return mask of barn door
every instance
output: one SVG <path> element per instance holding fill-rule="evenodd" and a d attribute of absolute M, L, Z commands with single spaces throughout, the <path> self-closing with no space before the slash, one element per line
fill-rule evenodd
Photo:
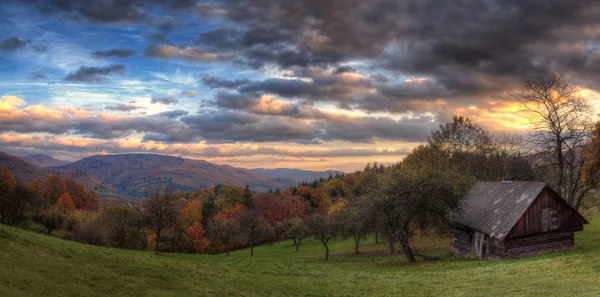
<path fill-rule="evenodd" d="M 487 248 L 488 250 L 487 243 L 485 236 L 486 237 L 484 233 L 478 231 L 474 231 L 471 243 L 471 250 L 474 254 L 480 258 L 486 257 L 487 255 Z"/>

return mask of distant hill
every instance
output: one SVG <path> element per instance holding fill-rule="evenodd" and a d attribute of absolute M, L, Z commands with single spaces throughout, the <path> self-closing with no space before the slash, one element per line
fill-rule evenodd
<path fill-rule="evenodd" d="M 21 158 L 0 151 L 0 166 L 6 165 L 16 179 L 21 182 L 23 181 L 30 182 L 36 179 L 45 179 L 50 175 L 58 175 L 65 179 L 73 179 L 83 186 L 85 188 L 89 190 L 98 187 L 101 183 L 101 181 L 88 175 L 81 171 L 72 169 L 56 168 L 47 168 L 38 166 L 25 161 Z"/>
<path fill-rule="evenodd" d="M 190 191 L 208 187 L 215 184 L 223 184 L 241 186 L 248 184 L 256 190 L 265 190 L 271 188 L 283 188 L 294 184 L 291 180 L 271 177 L 259 174 L 247 169 L 238 168 L 227 165 L 219 165 L 200 160 L 195 160 L 169 156 L 150 154 L 119 154 L 117 155 L 96 155 L 56 168 L 60 170 L 74 170 L 82 172 L 101 181 L 103 186 L 108 191 L 130 196 L 143 196 L 150 188 L 161 185 L 170 186 L 178 190 Z"/>
<path fill-rule="evenodd" d="M 315 171 L 296 169 L 279 168 L 275 169 L 270 169 L 256 168 L 254 169 L 250 169 L 254 172 L 263 175 L 276 178 L 286 178 L 291 180 L 295 182 L 296 184 L 304 181 L 311 182 L 322 177 L 326 179 L 330 175 L 342 174 L 344 172 L 332 170 L 322 171 Z"/>
<path fill-rule="evenodd" d="M 14 177 L 19 181 L 24 181 L 31 182 L 36 179 L 45 179 L 49 175 L 53 174 L 51 170 L 34 165 L 29 163 L 18 157 L 2 152 L 0 152 L 0 166 L 6 166 L 11 172 Z"/>
<path fill-rule="evenodd" d="M 52 167 L 65 165 L 69 163 L 71 163 L 70 162 L 53 158 L 52 156 L 41 154 L 34 154 L 32 155 L 28 155 L 20 157 L 22 159 L 34 165 L 36 165 L 42 167 Z"/>

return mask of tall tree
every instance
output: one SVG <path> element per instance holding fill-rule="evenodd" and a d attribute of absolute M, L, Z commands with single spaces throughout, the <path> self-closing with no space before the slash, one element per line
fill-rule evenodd
<path fill-rule="evenodd" d="M 56 204 L 56 202 L 62 194 L 66 193 L 67 191 L 66 185 L 64 180 L 59 177 L 61 176 L 55 175 L 50 175 L 45 182 L 46 196 L 47 201 L 51 204 Z"/>
<path fill-rule="evenodd" d="M 14 198 L 14 191 L 17 185 L 16 179 L 13 176 L 7 166 L 2 166 L 0 173 L 0 222 L 7 223 L 9 210 L 11 202 Z"/>
<path fill-rule="evenodd" d="M 172 188 L 167 188 L 158 187 L 150 190 L 149 197 L 144 204 L 144 211 L 146 223 L 149 229 L 156 235 L 155 251 L 157 255 L 159 252 L 159 245 L 161 241 L 161 236 L 164 230 L 174 224 L 178 213 L 177 211 L 176 196 Z"/>
<path fill-rule="evenodd" d="M 376 214 L 374 210 L 374 202 L 370 199 L 364 198 L 360 198 L 349 202 L 341 211 L 339 216 L 344 233 L 353 237 L 355 244 L 355 254 L 359 254 L 359 248 L 361 240 L 365 239 L 370 232 L 374 230 L 374 227 L 376 218 Z"/>
<path fill-rule="evenodd" d="M 592 107 L 587 98 L 581 95 L 580 89 L 572 83 L 555 75 L 526 81 L 521 91 L 512 94 L 521 104 L 523 111 L 530 115 L 530 121 L 533 132 L 529 138 L 532 154 L 535 158 L 534 164 L 541 179 L 545 180 L 565 198 L 569 204 L 578 209 L 584 196 L 589 192 L 590 188 L 583 180 L 581 172 L 585 160 L 581 155 L 589 139 L 592 126 L 590 117 L 592 113 Z"/>
<path fill-rule="evenodd" d="M 385 233 L 392 246 L 392 239 L 399 244 L 409 262 L 415 262 L 415 256 L 409 243 L 416 230 L 444 230 L 448 225 L 446 218 L 453 211 L 459 208 L 460 201 L 473 185 L 474 179 L 461 173 L 448 164 L 448 160 L 441 155 L 437 156 L 430 151 L 423 149 L 413 151 L 399 166 L 392 166 L 379 177 L 379 185 L 373 190 L 378 227 Z M 418 156 L 422 154 L 428 157 Z"/>

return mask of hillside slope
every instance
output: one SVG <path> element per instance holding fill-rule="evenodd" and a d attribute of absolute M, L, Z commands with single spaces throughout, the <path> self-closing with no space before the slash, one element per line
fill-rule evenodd
<path fill-rule="evenodd" d="M 295 252 L 291 242 L 284 241 L 255 249 L 255 256 L 251 258 L 247 250 L 236 251 L 229 257 L 222 255 L 200 255 L 166 254 L 156 256 L 150 252 L 129 251 L 85 245 L 0 225 L 0 296 L 266 296 L 485 296 L 489 295 L 500 296 L 534 295 L 539 296 L 600 296 L 600 251 L 598 246 L 600 235 L 600 220 L 594 217 L 585 231 L 577 234 L 576 250 L 505 262 L 450 259 L 405 265 L 402 255 L 389 256 L 384 253 L 385 244 L 374 245 L 372 237 L 366 243 L 364 256 L 352 256 L 352 240 L 338 241 L 331 244 L 331 261 L 319 260 L 324 250 L 318 241 L 311 240 L 301 243 L 300 252 Z M 415 246 L 418 252 L 445 256 L 447 240 L 430 242 L 417 240 Z"/>
<path fill-rule="evenodd" d="M 2 152 L 0 152 L 0 167 L 6 165 L 16 179 L 20 182 L 26 181 L 27 182 L 31 182 L 36 179 L 45 179 L 50 175 L 58 175 L 65 179 L 73 179 L 76 181 L 88 190 L 94 189 L 103 183 L 96 178 L 88 175 L 81 171 L 75 169 L 57 168 L 46 168 L 37 166 L 29 163 L 18 157 Z"/>
<path fill-rule="evenodd" d="M 332 170 L 322 171 L 315 171 L 296 169 L 280 168 L 272 169 L 256 168 L 251 170 L 256 173 L 267 176 L 274 177 L 288 178 L 292 180 L 297 183 L 301 183 L 302 181 L 311 182 L 322 177 L 323 178 L 327 178 L 331 175 L 334 176 L 337 174 L 341 174 L 344 172 Z"/>
<path fill-rule="evenodd" d="M 29 163 L 37 166 L 44 167 L 52 167 L 65 165 L 70 163 L 70 162 L 53 158 L 52 156 L 41 154 L 35 154 L 31 155 L 21 156 L 20 158 Z"/>
<path fill-rule="evenodd" d="M 36 166 L 25 161 L 20 158 L 0 151 L 0 167 L 5 166 L 9 169 L 15 178 L 20 181 L 24 181 L 31 182 L 36 179 L 45 179 L 49 175 L 54 174 L 51 170 L 37 166 Z"/>
<path fill-rule="evenodd" d="M 200 160 L 194 160 L 175 157 L 151 154 L 121 154 L 117 155 L 98 155 L 86 158 L 57 168 L 62 170 L 67 169 L 78 170 L 103 182 L 104 185 L 120 194 L 132 196 L 142 196 L 152 187 L 159 185 L 170 186 L 178 190 L 190 191 L 207 187 L 216 184 L 243 186 L 247 184 L 258 190 L 285 187 L 289 185 L 269 177 L 258 174 L 246 169 L 237 168 L 226 165 L 219 165 Z"/>

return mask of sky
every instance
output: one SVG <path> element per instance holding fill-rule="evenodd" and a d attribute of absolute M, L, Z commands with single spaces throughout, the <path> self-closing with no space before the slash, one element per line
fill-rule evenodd
<path fill-rule="evenodd" d="M 600 3 L 595 1 L 489 0 L 327 0 L 217 0 L 213 1 L 101 0 L 7 0 L 0 4 L 0 150 L 17 155 L 41 153 L 70 161 L 97 154 L 130 153 L 152 153 L 172 155 L 247 168 L 270 168 L 335 169 L 347 172 L 363 168 L 367 162 L 391 163 L 399 161 L 413 148 L 426 142 L 431 131 L 457 114 L 465 116 L 494 133 L 527 133 L 527 121 L 512 95 L 526 80 L 555 73 L 577 84 L 587 96 L 597 98 L 599 73 Z"/>

